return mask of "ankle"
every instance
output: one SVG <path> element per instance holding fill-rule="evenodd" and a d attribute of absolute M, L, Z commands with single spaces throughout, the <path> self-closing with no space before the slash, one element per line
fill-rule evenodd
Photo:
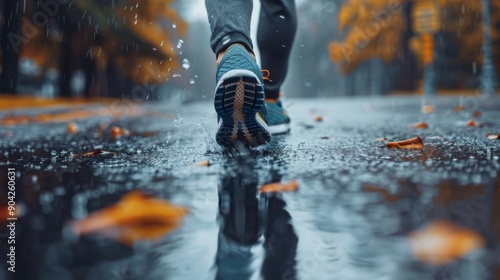
<path fill-rule="evenodd" d="M 235 45 L 239 45 L 245 48 L 249 54 L 253 57 L 254 60 L 256 60 L 256 58 L 253 52 L 249 51 L 245 46 L 239 43 L 236 43 L 229 46 L 225 49 L 220 52 L 216 55 L 216 65 L 218 66 L 220 63 L 227 50 L 231 47 Z"/>

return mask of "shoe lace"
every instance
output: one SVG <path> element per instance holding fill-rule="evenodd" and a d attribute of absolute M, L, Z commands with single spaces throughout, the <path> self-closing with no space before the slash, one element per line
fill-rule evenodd
<path fill-rule="evenodd" d="M 262 69 L 261 71 L 263 75 L 263 80 L 271 82 L 273 81 L 270 79 L 270 71 L 266 69 Z"/>

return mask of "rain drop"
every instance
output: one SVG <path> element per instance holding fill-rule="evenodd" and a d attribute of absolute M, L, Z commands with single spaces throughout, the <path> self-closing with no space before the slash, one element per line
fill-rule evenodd
<path fill-rule="evenodd" d="M 185 42 L 181 39 L 180 39 L 177 44 L 177 48 L 179 49 L 183 46 L 181 45 Z"/>
<path fill-rule="evenodd" d="M 189 82 L 191 84 L 195 84 L 195 80 L 194 79 L 190 79 Z"/>
<path fill-rule="evenodd" d="M 186 68 L 186 70 L 190 68 L 190 61 L 189 63 L 188 59 L 183 59 L 182 66 L 185 70 Z"/>

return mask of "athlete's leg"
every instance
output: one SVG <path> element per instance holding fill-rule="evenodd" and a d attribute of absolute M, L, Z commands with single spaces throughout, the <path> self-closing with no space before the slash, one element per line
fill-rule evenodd
<path fill-rule="evenodd" d="M 210 46 L 216 55 L 227 49 L 231 45 L 237 43 L 244 45 L 249 51 L 253 52 L 253 46 L 250 37 L 250 25 L 253 3 L 251 0 L 230 0 L 226 1 L 220 0 L 205 0 L 211 32 Z"/>
<path fill-rule="evenodd" d="M 270 70 L 270 80 L 265 80 L 265 90 L 266 98 L 271 99 L 278 99 L 282 85 L 287 73 L 288 67 L 288 62 L 292 47 L 297 27 L 297 14 L 294 0 L 261 0 L 261 7 L 260 16 L 257 34 L 257 42 L 261 57 L 261 65 L 262 69 Z"/>

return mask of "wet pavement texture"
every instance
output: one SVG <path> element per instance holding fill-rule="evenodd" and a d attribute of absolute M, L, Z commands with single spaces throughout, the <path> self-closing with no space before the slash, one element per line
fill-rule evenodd
<path fill-rule="evenodd" d="M 435 113 L 422 114 L 422 99 L 417 97 L 388 97 L 377 99 L 293 99 L 285 101 L 293 122 L 291 134 L 275 137 L 267 147 L 254 150 L 224 151 L 215 144 L 216 116 L 210 103 L 187 104 L 176 108 L 166 105 L 139 105 L 142 115 L 118 119 L 98 117 L 76 121 L 81 131 L 74 135 L 68 133 L 67 122 L 33 123 L 0 127 L 0 161 L 2 189 L 6 194 L 7 168 L 16 168 L 16 203 L 20 211 L 16 231 L 16 274 L 8 272 L 5 261 L 0 262 L 0 279 L 90 279 L 94 280 L 175 279 L 500 279 L 500 140 L 488 140 L 487 133 L 500 134 L 500 98 L 451 97 L 428 100 L 435 108 Z M 154 242 L 137 242 L 131 247 L 101 235 L 76 237 L 68 228 L 69 223 L 117 202 L 127 193 L 137 188 L 190 210 L 178 229 Z M 407 236 L 412 232 L 438 219 L 445 219 L 479 233 L 486 240 L 485 249 L 445 265 L 431 265 L 420 262 L 410 253 Z M 258 193 L 259 186 L 274 182 L 287 182 L 293 179 L 298 181 L 299 191 L 274 195 Z M 374 139 L 385 137 L 390 141 L 408 139 L 418 135 L 424 141 L 424 150 L 387 149 L 385 142 Z M 135 133 L 114 139 L 102 131 L 103 124 L 123 128 Z M 12 114 L 31 114 L 52 113 L 55 109 L 38 109 L 34 111 L 16 110 Z M 71 156 L 96 150 L 115 152 L 91 157 Z M 482 114 L 475 118 L 483 126 L 467 127 L 476 110 Z M 430 128 L 422 130 L 409 127 L 420 120 L 426 122 Z M 6 239 L 1 239 L 2 261 L 7 251 Z M 464 104 L 465 111 L 455 112 L 454 106 Z M 192 165 L 205 160 L 209 160 L 210 166 Z M 6 200 L 2 193 L 0 203 L 5 206 Z"/>

